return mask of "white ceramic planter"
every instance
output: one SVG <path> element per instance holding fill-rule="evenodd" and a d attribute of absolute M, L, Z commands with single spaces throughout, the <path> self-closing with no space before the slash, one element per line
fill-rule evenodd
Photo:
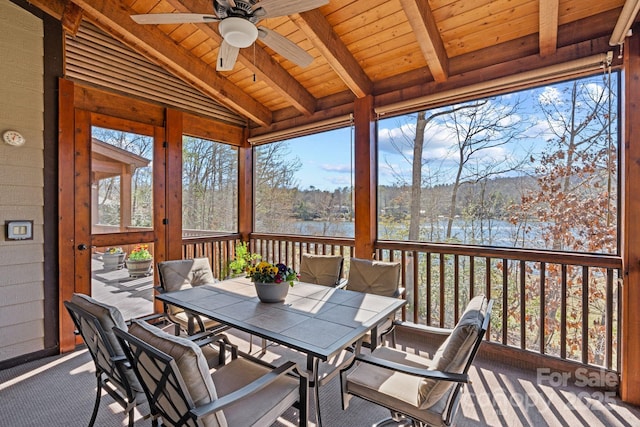
<path fill-rule="evenodd" d="M 261 301 L 267 303 L 283 302 L 287 296 L 290 285 L 288 281 L 278 283 L 270 283 L 254 282 L 255 288 L 258 296 Z"/>

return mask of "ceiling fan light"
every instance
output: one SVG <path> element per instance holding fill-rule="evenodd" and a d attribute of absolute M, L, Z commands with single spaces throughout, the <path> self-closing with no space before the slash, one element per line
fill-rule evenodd
<path fill-rule="evenodd" d="M 219 28 L 220 33 L 226 42 L 230 45 L 239 48 L 244 48 L 249 46 L 254 43 L 258 36 L 258 31 L 255 25 L 245 19 L 236 17 L 230 17 L 220 21 Z"/>

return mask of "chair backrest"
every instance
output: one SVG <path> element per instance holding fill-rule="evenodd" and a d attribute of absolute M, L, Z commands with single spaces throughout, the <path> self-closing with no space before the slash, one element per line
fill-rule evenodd
<path fill-rule="evenodd" d="M 217 399 L 216 391 L 209 370 L 206 359 L 198 345 L 187 339 L 171 335 L 142 321 L 134 321 L 130 327 L 128 332 L 118 328 L 114 330 L 133 369 L 141 382 L 153 414 L 162 418 L 164 423 L 176 426 L 195 426 L 218 427 L 228 425 L 222 411 L 215 412 L 199 419 L 190 413 L 191 409 Z"/>
<path fill-rule="evenodd" d="M 398 297 L 400 283 L 401 265 L 399 262 L 391 262 L 373 261 L 355 258 L 351 258 L 348 277 L 347 289 L 362 292 L 371 293 L 384 296 L 393 296 Z"/>
<path fill-rule="evenodd" d="M 63 302 L 78 331 L 81 335 L 96 366 L 97 373 L 103 373 L 113 382 L 124 390 L 127 394 L 141 392 L 142 388 L 137 379 L 134 372 L 123 365 L 114 363 L 112 358 L 125 355 L 120 344 L 113 332 L 113 328 L 117 327 L 126 330 L 127 326 L 120 311 L 115 307 L 100 302 L 86 295 L 75 293 L 70 301 Z"/>
<path fill-rule="evenodd" d="M 302 282 L 319 284 L 326 286 L 336 286 L 339 282 L 341 277 L 343 264 L 343 257 L 340 255 L 319 255 L 304 253 L 302 259 L 299 272 L 300 276 L 299 280 Z"/>
<path fill-rule="evenodd" d="M 216 282 L 207 258 L 196 258 L 192 259 L 176 260 L 165 261 L 158 263 L 158 274 L 161 288 L 166 292 L 170 292 Z M 180 308 L 169 305 L 166 309 L 172 314 L 176 314 L 184 310 Z"/>
<path fill-rule="evenodd" d="M 473 298 L 468 304 L 463 314 L 449 336 L 436 351 L 429 367 L 430 369 L 452 373 L 468 373 L 489 326 L 493 302 L 481 295 Z M 463 384 L 429 379 L 423 379 L 419 391 L 420 408 L 429 408 L 437 404 L 451 387 L 455 387 L 448 400 L 448 404 L 444 413 L 447 423 L 452 421 L 458 406 L 458 402 Z"/>

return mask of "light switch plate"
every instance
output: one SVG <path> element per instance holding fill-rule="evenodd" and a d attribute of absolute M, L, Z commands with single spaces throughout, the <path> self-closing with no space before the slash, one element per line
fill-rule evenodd
<path fill-rule="evenodd" d="M 7 240 L 28 240 L 33 239 L 33 221 L 29 220 L 11 220 L 11 221 L 5 221 L 6 235 Z"/>

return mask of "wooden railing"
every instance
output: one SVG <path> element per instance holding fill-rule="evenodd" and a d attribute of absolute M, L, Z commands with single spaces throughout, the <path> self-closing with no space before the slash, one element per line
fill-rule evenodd
<path fill-rule="evenodd" d="M 451 328 L 457 321 L 469 299 L 475 295 L 484 294 L 495 301 L 488 340 L 524 350 L 617 371 L 619 367 L 621 272 L 622 264 L 621 257 L 615 256 L 442 244 L 391 242 L 377 242 L 376 247 L 376 259 L 400 261 L 403 267 L 402 282 L 407 290 L 406 296 L 408 303 L 402 317 L 414 323 Z"/>
<path fill-rule="evenodd" d="M 619 372 L 621 272 L 622 260 L 616 256 L 444 244 L 380 241 L 375 244 L 375 259 L 402 262 L 402 285 L 406 290 L 407 304 L 401 314 L 402 320 L 419 324 L 453 328 L 470 298 L 483 293 L 495 301 L 491 325 L 487 340 L 525 351 Z M 250 240 L 250 250 L 261 255 L 264 261 L 283 262 L 298 270 L 303 253 L 340 254 L 345 258 L 343 276 L 347 276 L 354 245 L 354 239 L 252 233 Z M 183 240 L 183 257 L 206 256 L 211 258 L 215 276 L 223 278 L 229 261 L 233 259 L 233 250 L 241 236 L 235 234 L 215 237 L 187 238 Z"/>
<path fill-rule="evenodd" d="M 213 273 L 216 278 L 222 279 L 227 278 L 229 262 L 233 260 L 235 255 L 235 247 L 237 243 L 241 242 L 240 234 L 221 234 L 216 236 L 188 237 L 183 237 L 182 250 L 182 255 L 183 259 L 189 259 L 199 257 L 207 257 L 212 267 Z"/>

